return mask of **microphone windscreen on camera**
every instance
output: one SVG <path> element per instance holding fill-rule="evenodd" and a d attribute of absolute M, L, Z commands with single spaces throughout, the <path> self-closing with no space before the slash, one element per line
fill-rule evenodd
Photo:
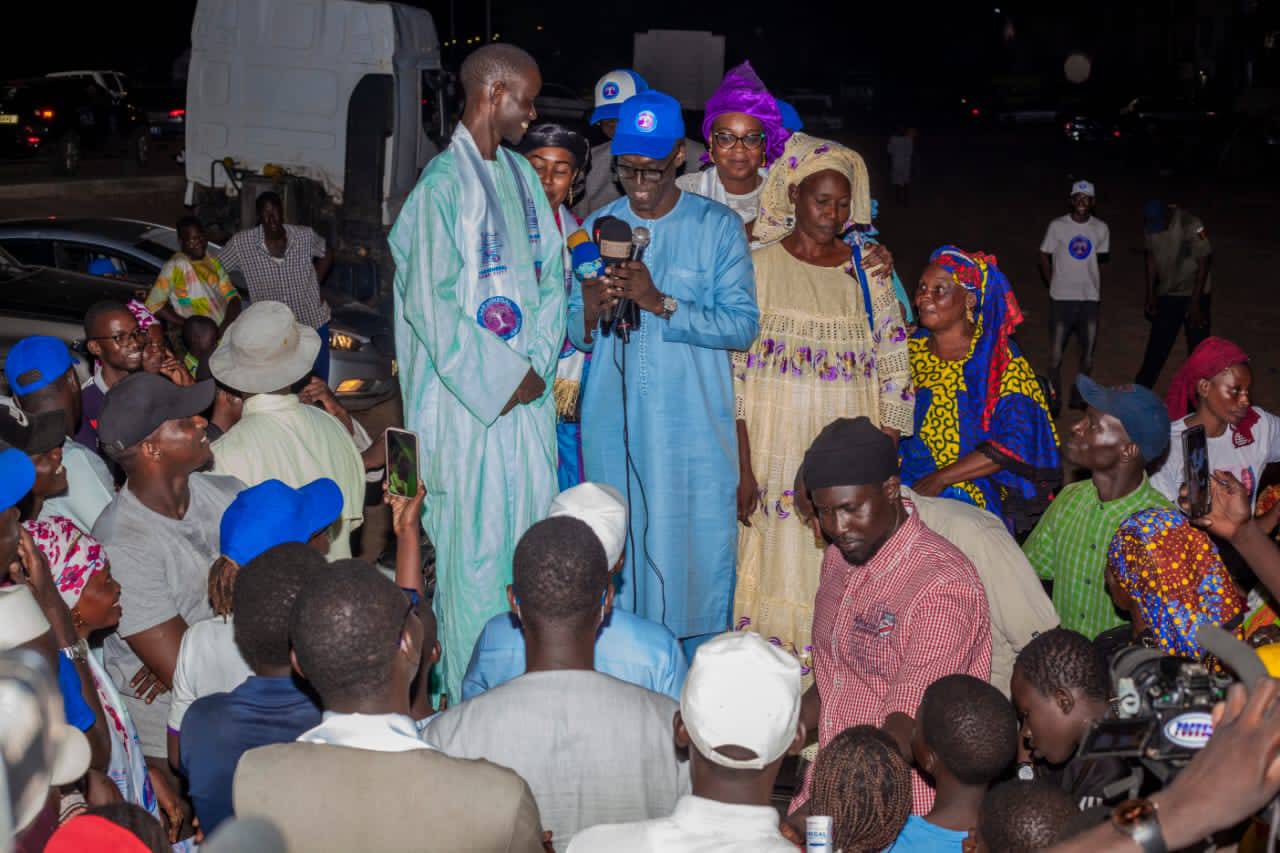
<path fill-rule="evenodd" d="M 606 263 L 618 263 L 630 259 L 632 248 L 632 230 L 629 224 L 615 216 L 603 216 L 596 220 L 593 229 L 595 240 Z"/>
<path fill-rule="evenodd" d="M 604 273 L 604 265 L 599 248 L 592 242 L 588 240 L 575 243 L 571 250 L 571 263 L 575 277 L 580 281 L 598 278 Z"/>

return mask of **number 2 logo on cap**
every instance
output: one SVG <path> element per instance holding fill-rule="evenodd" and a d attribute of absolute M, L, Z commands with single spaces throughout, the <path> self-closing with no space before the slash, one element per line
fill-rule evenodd
<path fill-rule="evenodd" d="M 646 133 L 652 133 L 656 128 L 657 122 L 655 114 L 649 110 L 643 110 L 637 114 L 635 121 L 636 130 Z"/>

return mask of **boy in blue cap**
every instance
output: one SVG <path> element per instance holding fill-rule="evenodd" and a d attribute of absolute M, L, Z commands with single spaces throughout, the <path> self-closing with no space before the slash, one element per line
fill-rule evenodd
<path fill-rule="evenodd" d="M 62 443 L 62 463 L 66 471 L 67 491 L 45 500 L 43 516 L 60 515 L 67 517 L 83 530 L 90 531 L 101 513 L 114 497 L 115 485 L 111 473 L 95 448 L 89 448 L 72 439 L 81 422 L 81 389 L 75 373 L 75 360 L 64 342 L 56 337 L 37 335 L 22 339 L 11 349 L 4 365 L 5 374 L 18 408 L 29 415 L 36 416 L 55 411 L 62 420 L 65 439 Z"/>
<path fill-rule="evenodd" d="M 1068 463 L 1091 471 L 1092 477 L 1068 485 L 1053 501 L 1024 545 L 1025 554 L 1042 579 L 1053 581 L 1052 597 L 1063 627 L 1080 632 L 1090 639 L 1124 623 L 1111 602 L 1104 580 L 1108 548 L 1121 522 L 1143 509 L 1170 508 L 1168 503 L 1149 481 L 1144 468 L 1163 454 L 1169 443 L 1170 424 L 1166 405 L 1150 389 L 1136 385 L 1106 388 L 1082 374 L 1075 384 L 1087 405 L 1084 415 L 1073 425 L 1062 449 Z"/>
<path fill-rule="evenodd" d="M 583 224 L 589 234 L 599 216 L 610 215 L 652 233 L 644 258 L 609 267 L 602 278 L 573 285 L 567 332 L 577 348 L 593 352 L 593 372 L 582 394 L 583 452 L 587 480 L 608 484 L 632 497 L 630 525 L 634 546 L 628 549 L 618 600 L 622 607 L 665 625 L 684 642 L 688 658 L 700 641 L 729 628 L 735 573 L 738 466 L 732 382 L 725 351 L 745 349 L 755 338 L 759 325 L 753 269 L 741 220 L 726 206 L 678 189 L 675 174 L 686 158 L 685 130 L 679 104 L 669 95 L 650 90 L 623 103 L 613 144 L 617 171 L 627 195 L 595 213 Z M 616 335 L 601 338 L 596 329 L 601 313 L 624 297 L 641 309 L 641 321 L 626 344 Z"/>
<path fill-rule="evenodd" d="M 179 735 L 183 731 L 186 714 L 201 697 L 233 690 L 253 674 L 250 661 L 237 650 L 234 623 L 234 603 L 240 573 L 261 555 L 284 543 L 303 543 L 319 554 L 327 553 L 329 542 L 326 531 L 339 518 L 343 504 L 343 494 L 335 481 L 322 477 L 295 490 L 279 480 L 269 480 L 241 491 L 222 514 L 218 530 L 222 553 L 208 570 L 208 588 L 214 616 L 192 624 L 183 635 L 174 670 L 168 722 L 168 753 L 171 764 L 180 766 Z"/>

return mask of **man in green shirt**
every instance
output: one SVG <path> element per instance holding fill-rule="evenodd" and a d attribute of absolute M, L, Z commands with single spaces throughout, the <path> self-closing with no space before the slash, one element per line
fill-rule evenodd
<path fill-rule="evenodd" d="M 1121 522 L 1142 509 L 1170 507 L 1167 501 L 1148 481 L 1144 467 L 1163 454 L 1169 443 L 1170 423 L 1165 405 L 1150 389 L 1135 385 L 1106 389 L 1082 374 L 1076 384 L 1088 407 L 1084 416 L 1073 426 L 1062 450 L 1070 464 L 1091 470 L 1092 478 L 1067 485 L 1052 503 L 1024 545 L 1025 554 L 1041 579 L 1053 581 L 1052 598 L 1063 626 L 1091 638 L 1124 622 L 1112 603 L 1104 579 L 1108 547 Z"/>

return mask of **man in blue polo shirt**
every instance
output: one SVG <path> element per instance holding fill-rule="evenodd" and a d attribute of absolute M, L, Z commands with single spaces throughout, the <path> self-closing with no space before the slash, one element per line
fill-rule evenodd
<path fill-rule="evenodd" d="M 328 566 L 323 557 L 302 543 L 289 543 L 270 549 L 245 565 L 237 575 L 233 597 L 235 643 L 255 674 L 234 690 L 199 698 L 187 711 L 181 727 L 181 769 L 189 780 L 191 797 L 203 831 L 208 834 L 233 814 L 232 785 L 238 760 L 246 751 L 265 745 L 290 742 L 322 721 L 322 713 L 317 701 L 292 674 L 289 634 L 290 615 L 299 592 Z"/>
<path fill-rule="evenodd" d="M 600 629 L 595 647 L 595 667 L 600 672 L 671 697 L 678 701 L 688 667 L 685 655 L 673 634 L 664 626 L 627 611 L 614 608 Z M 526 668 L 525 639 L 515 613 L 503 613 L 492 618 L 486 625 L 475 647 L 462 685 L 463 699 L 469 699 L 523 674 Z M 615 573 L 621 569 L 627 529 L 627 507 L 621 494 L 613 487 L 596 483 L 583 483 L 561 493 L 552 503 L 548 517 L 567 516 L 581 520 L 595 532 L 605 550 L 611 571 Z"/>

